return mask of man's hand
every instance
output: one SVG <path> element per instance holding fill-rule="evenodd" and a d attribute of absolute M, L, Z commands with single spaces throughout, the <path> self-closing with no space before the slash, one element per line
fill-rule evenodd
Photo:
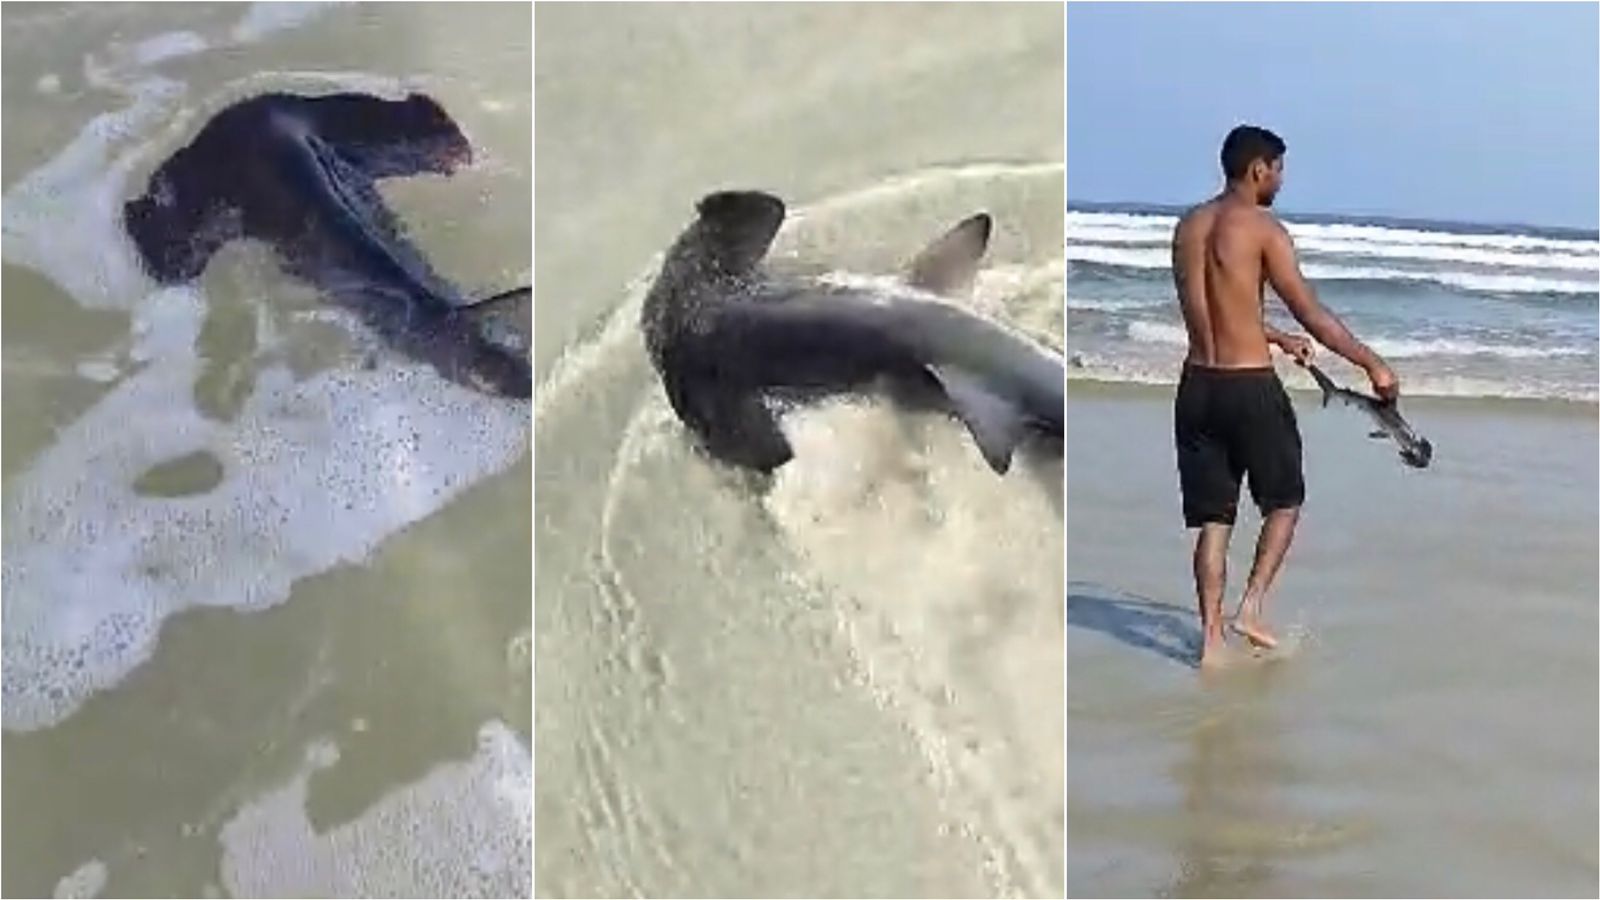
<path fill-rule="evenodd" d="M 1304 366 L 1310 363 L 1315 354 L 1315 344 L 1308 338 L 1302 335 L 1295 335 L 1278 332 L 1271 334 L 1271 341 L 1279 346 L 1286 353 L 1293 357 L 1298 364 Z"/>
<path fill-rule="evenodd" d="M 1373 391 L 1378 398 L 1387 402 L 1392 402 L 1399 397 L 1399 385 L 1398 380 L 1394 373 L 1382 360 L 1375 359 L 1367 368 L 1367 373 L 1372 385 Z"/>

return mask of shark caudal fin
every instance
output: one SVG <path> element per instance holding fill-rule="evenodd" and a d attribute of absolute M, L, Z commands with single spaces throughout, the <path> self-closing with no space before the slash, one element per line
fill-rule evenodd
<path fill-rule="evenodd" d="M 979 213 L 964 220 L 928 245 L 907 267 L 906 281 L 910 286 L 933 293 L 955 297 L 962 296 L 970 292 L 979 265 L 986 250 L 992 229 L 992 218 L 986 213 Z"/>

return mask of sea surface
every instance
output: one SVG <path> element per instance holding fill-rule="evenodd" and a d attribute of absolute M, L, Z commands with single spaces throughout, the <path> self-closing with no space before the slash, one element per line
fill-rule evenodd
<path fill-rule="evenodd" d="M 1323 302 L 1398 372 L 1405 395 L 1563 399 L 1593 402 L 1600 398 L 1600 240 L 1593 231 L 1421 221 L 1284 214 L 1305 274 Z M 1144 206 L 1072 203 L 1068 215 L 1068 340 L 1071 350 L 1069 377 L 1118 382 L 1174 383 L 1187 340 L 1172 286 L 1170 240 L 1180 210 Z M 1303 332 L 1268 289 L 1269 319 L 1282 328 Z M 1346 367 L 1339 379 L 1359 379 L 1359 373 Z M 1325 352 L 1334 373 L 1345 364 Z M 1294 372 L 1293 384 L 1309 385 L 1309 379 Z"/>
<path fill-rule="evenodd" d="M 242 241 L 222 249 L 195 283 L 161 289 L 146 277 L 120 224 L 121 204 L 142 192 L 152 170 L 228 103 L 266 91 L 429 93 L 462 125 L 476 162 L 454 176 L 389 180 L 380 189 L 423 252 L 470 295 L 530 281 L 531 9 L 516 4 L 41 4 L 4 7 L 3 264 L 3 613 L 4 893 L 8 896 L 509 896 L 531 891 L 530 405 L 475 395 L 376 345 L 366 331 L 281 270 L 267 247 Z"/>

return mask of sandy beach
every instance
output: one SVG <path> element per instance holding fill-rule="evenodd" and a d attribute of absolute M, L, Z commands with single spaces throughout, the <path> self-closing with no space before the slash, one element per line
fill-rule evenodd
<path fill-rule="evenodd" d="M 1366 438 L 1366 423 L 1348 410 L 1319 408 L 1315 394 L 1293 393 L 1305 442 L 1308 501 L 1297 539 L 1267 610 L 1286 642 L 1274 658 L 1249 658 L 1211 678 L 1193 668 L 1200 640 L 1189 566 L 1190 539 L 1179 518 L 1169 388 L 1073 382 L 1069 389 L 1068 496 L 1068 895 L 1082 896 L 1593 896 L 1597 878 L 1596 771 L 1597 420 L 1594 406 L 1580 402 L 1408 399 L 1407 416 L 1436 445 L 1435 463 L 1424 472 L 1404 468 L 1390 445 Z M 1259 517 L 1246 501 L 1231 551 L 1227 609 L 1232 612 L 1248 569 Z"/>

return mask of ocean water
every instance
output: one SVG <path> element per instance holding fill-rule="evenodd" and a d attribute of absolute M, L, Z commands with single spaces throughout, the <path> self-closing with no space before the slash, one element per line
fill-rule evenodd
<path fill-rule="evenodd" d="M 1595 402 L 1600 396 L 1600 240 L 1593 231 L 1285 214 L 1283 218 L 1296 242 L 1302 269 L 1324 303 L 1396 369 L 1406 395 L 1564 399 Z M 1187 342 L 1170 277 L 1170 240 L 1179 210 L 1132 206 L 1072 204 L 1068 214 L 1068 304 L 1069 378 L 1174 384 Z M 1304 333 L 1268 289 L 1269 318 L 1283 328 Z M 1324 350 L 1335 379 L 1360 384 L 1361 374 Z M 1309 378 L 1293 367 L 1284 373 L 1291 386 L 1311 387 Z"/>
<path fill-rule="evenodd" d="M 453 177 L 390 180 L 380 188 L 423 251 L 469 293 L 530 280 L 530 10 L 515 5 L 58 4 L 4 8 L 4 185 L 0 203 L 4 330 L 3 605 L 4 894 L 203 895 L 527 892 L 530 860 L 530 406 L 466 392 L 388 351 L 280 269 L 267 248 L 243 241 L 223 249 L 196 283 L 161 289 L 145 276 L 119 221 L 123 201 L 142 192 L 151 171 L 226 104 L 264 91 L 430 93 L 463 125 L 477 161 Z"/>
<path fill-rule="evenodd" d="M 639 305 L 667 247 L 707 190 L 758 187 L 784 196 L 791 212 L 773 250 L 773 266 L 888 288 L 922 245 L 980 208 L 993 213 L 997 231 L 971 305 L 1059 348 L 1062 306 L 1062 8 L 1053 5 L 698 5 L 541 5 L 536 14 L 537 153 L 536 554 L 536 892 L 550 896 L 1061 896 L 1063 872 L 1063 528 L 1060 460 L 1036 459 L 997 479 L 955 422 L 900 413 L 876 401 L 826 403 L 785 418 L 798 456 L 767 485 L 707 461 L 671 413 L 638 334 Z"/>

